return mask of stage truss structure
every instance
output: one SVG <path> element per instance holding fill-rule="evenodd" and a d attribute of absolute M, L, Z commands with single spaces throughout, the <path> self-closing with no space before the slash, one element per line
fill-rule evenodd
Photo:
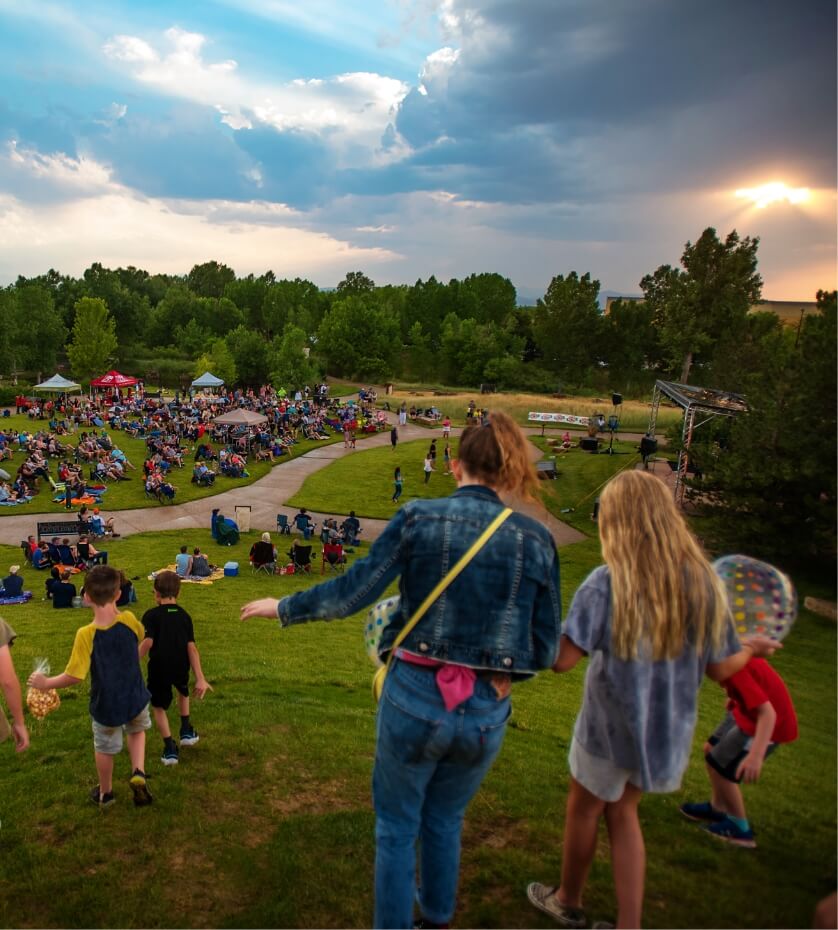
<path fill-rule="evenodd" d="M 738 394 L 660 380 L 657 380 L 654 387 L 648 432 L 654 438 L 660 403 L 665 396 L 684 410 L 684 418 L 682 432 L 682 441 L 677 463 L 674 493 L 676 502 L 679 506 L 683 504 L 686 477 L 689 461 L 689 450 L 695 431 L 718 416 L 734 417 L 749 410 L 745 397 Z"/>

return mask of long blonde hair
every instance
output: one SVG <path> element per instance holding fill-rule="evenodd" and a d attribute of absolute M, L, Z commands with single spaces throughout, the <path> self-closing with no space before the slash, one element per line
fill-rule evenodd
<path fill-rule="evenodd" d="M 731 622 L 729 608 L 723 587 L 675 504 L 670 490 L 657 478 L 646 472 L 633 470 L 620 473 L 605 487 L 600 499 L 599 522 L 602 552 L 611 577 L 612 621 L 612 650 L 617 657 L 628 660 L 637 656 L 642 643 L 644 655 L 654 660 L 672 659 L 681 654 L 689 641 L 701 652 L 709 646 L 719 648 L 725 628 Z"/>

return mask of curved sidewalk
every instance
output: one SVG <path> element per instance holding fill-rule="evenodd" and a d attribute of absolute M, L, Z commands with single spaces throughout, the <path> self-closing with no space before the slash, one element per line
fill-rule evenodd
<path fill-rule="evenodd" d="M 298 491 L 307 477 L 338 459 L 371 447 L 386 446 L 390 441 L 388 431 L 364 439 L 356 450 L 345 449 L 341 443 L 319 447 L 305 454 L 274 466 L 268 474 L 251 484 L 187 503 L 118 511 L 111 511 L 121 536 L 158 530 L 174 530 L 209 529 L 212 510 L 218 508 L 227 515 L 233 516 L 235 506 L 251 506 L 251 530 L 276 531 L 276 514 L 284 513 L 291 518 L 298 509 L 286 507 L 286 501 Z M 508 505 L 531 516 L 546 526 L 559 546 L 581 541 L 586 538 L 583 534 L 552 516 L 539 501 L 531 504 L 509 499 Z M 30 513 L 25 515 L 0 517 L 0 543 L 16 545 L 34 531 L 36 522 L 62 519 L 62 513 Z M 406 442 L 428 438 L 437 432 L 409 424 L 399 428 L 399 439 Z M 362 518 L 363 539 L 371 541 L 380 535 L 388 521 L 380 519 Z M 320 524 L 323 518 L 334 514 L 310 511 L 314 521 Z M 535 461 L 542 455 L 534 446 L 530 445 L 531 455 Z M 457 435 L 460 430 L 452 428 L 452 434 Z"/>

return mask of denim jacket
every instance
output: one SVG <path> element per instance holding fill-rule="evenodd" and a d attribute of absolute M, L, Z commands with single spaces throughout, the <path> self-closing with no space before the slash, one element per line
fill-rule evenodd
<path fill-rule="evenodd" d="M 525 678 L 555 663 L 561 629 L 558 555 L 552 537 L 542 525 L 520 513 L 513 513 L 427 612 L 403 643 L 404 649 L 444 662 L 509 673 L 516 678 Z M 386 655 L 399 631 L 435 586 L 504 507 L 496 493 L 483 485 L 469 485 L 442 499 L 409 502 L 392 519 L 365 559 L 357 561 L 346 573 L 332 580 L 281 599 L 277 611 L 283 627 L 313 619 L 339 619 L 369 606 L 381 598 L 388 585 L 398 577 L 401 597 L 401 614 L 383 631 L 381 653 Z"/>

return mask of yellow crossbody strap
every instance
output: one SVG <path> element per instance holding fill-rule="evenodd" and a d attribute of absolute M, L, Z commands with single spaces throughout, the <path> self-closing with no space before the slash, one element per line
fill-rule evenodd
<path fill-rule="evenodd" d="M 488 526 L 450 571 L 443 577 L 429 594 L 395 639 L 388 656 L 386 667 L 388 669 L 397 649 L 406 637 L 445 590 L 459 575 L 482 548 L 501 525 L 514 512 L 509 508 L 504 508 Z"/>

